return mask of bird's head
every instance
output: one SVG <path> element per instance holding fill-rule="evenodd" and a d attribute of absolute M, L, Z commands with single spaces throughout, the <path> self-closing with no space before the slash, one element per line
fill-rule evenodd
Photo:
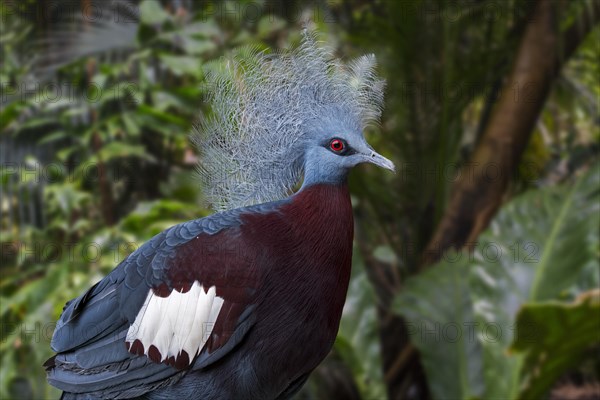
<path fill-rule="evenodd" d="M 327 106 L 323 116 L 309 122 L 307 128 L 310 133 L 306 135 L 303 152 L 304 186 L 316 183 L 339 183 L 344 181 L 350 169 L 361 163 L 370 163 L 394 172 L 395 168 L 393 162 L 376 152 L 368 143 L 363 135 L 362 128 L 359 121 L 355 118 L 351 110 L 346 110 L 342 107 L 336 106 Z"/>
<path fill-rule="evenodd" d="M 393 163 L 373 150 L 362 135 L 365 129 L 379 120 L 383 99 L 384 82 L 374 75 L 375 59 L 373 55 L 363 56 L 347 64 L 335 59 L 330 50 L 318 45 L 313 33 L 305 32 L 301 45 L 295 50 L 272 54 L 249 50 L 243 51 L 207 73 L 208 82 L 212 84 L 211 91 L 212 115 L 203 121 L 196 139 L 201 155 L 200 174 L 207 192 L 208 199 L 217 211 L 284 198 L 302 181 L 304 186 L 319 183 L 336 183 L 344 181 L 351 168 L 361 163 L 371 163 L 390 170 L 394 169 Z"/>

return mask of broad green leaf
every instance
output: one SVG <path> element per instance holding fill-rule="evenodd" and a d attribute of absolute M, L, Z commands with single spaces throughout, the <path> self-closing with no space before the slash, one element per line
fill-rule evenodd
<path fill-rule="evenodd" d="M 92 157 L 89 161 L 95 163 L 98 159 L 102 159 L 103 162 L 118 158 L 131 157 L 137 157 L 152 161 L 153 157 L 148 153 L 143 145 L 133 145 L 122 142 L 114 141 L 102 147 L 98 154 Z"/>
<path fill-rule="evenodd" d="M 202 72 L 200 61 L 197 57 L 187 56 L 175 56 L 163 54 L 159 57 L 167 67 L 167 68 L 172 71 L 175 75 L 182 76 L 182 75 L 201 76 Z"/>
<path fill-rule="evenodd" d="M 516 321 L 516 330 L 517 334 L 510 348 L 513 352 L 521 354 L 525 357 L 523 365 L 524 374 L 518 398 L 527 399 L 533 399 L 542 398 L 555 382 L 564 372 L 578 364 L 585 356 L 586 351 L 593 346 L 600 343 L 600 289 L 584 293 L 575 303 L 564 303 L 553 301 L 538 303 L 527 304 L 519 311 Z"/>
<path fill-rule="evenodd" d="M 145 114 L 153 117 L 161 121 L 166 122 L 183 127 L 188 127 L 188 122 L 182 118 L 176 116 L 159 110 L 157 108 L 142 104 L 137 108 L 141 114 Z"/>
<path fill-rule="evenodd" d="M 159 201 L 147 202 L 140 202 L 132 212 L 122 220 L 121 227 L 126 231 L 135 233 L 143 237 L 150 237 L 153 235 L 148 235 L 148 227 L 152 224 L 163 224 L 163 229 L 184 221 L 201 217 L 199 211 L 189 204 L 172 200 L 164 199 Z"/>
<path fill-rule="evenodd" d="M 202 55 L 202 54 L 214 51 L 217 49 L 217 45 L 213 41 L 205 39 L 197 39 L 189 37 L 184 37 L 186 38 L 182 38 L 181 46 L 185 52 L 191 55 Z"/>
<path fill-rule="evenodd" d="M 155 108 L 160 111 L 164 112 L 171 107 L 178 110 L 185 109 L 186 105 L 176 96 L 168 92 L 162 91 L 157 91 L 152 94 L 152 100 Z"/>
<path fill-rule="evenodd" d="M 127 112 L 129 113 L 123 113 L 121 116 L 122 121 L 124 125 L 127 136 L 138 136 L 140 132 L 140 127 L 135 118 L 135 114 L 134 116 L 133 113 Z"/>
<path fill-rule="evenodd" d="M 164 22 L 170 18 L 170 16 L 163 8 L 161 4 L 158 0 L 143 0 L 139 7 L 140 13 L 140 19 L 142 23 L 149 25 L 153 25 L 160 24 Z"/>
<path fill-rule="evenodd" d="M 54 124 L 57 122 L 55 117 L 54 116 L 50 117 L 43 117 L 39 116 L 41 117 L 30 119 L 29 119 L 24 123 L 21 126 L 21 130 L 18 132 L 20 132 L 26 129 L 38 129 L 41 127 L 48 125 Z"/>
<path fill-rule="evenodd" d="M 45 135 L 37 141 L 37 144 L 40 145 L 48 143 L 54 141 L 64 139 L 69 137 L 69 135 L 66 131 L 62 130 L 60 130 Z"/>
<path fill-rule="evenodd" d="M 376 399 L 385 398 L 386 391 L 383 382 L 379 337 L 377 326 L 377 299 L 373 288 L 367 277 L 363 261 L 359 256 L 359 251 L 354 251 L 357 256 L 353 258 L 352 275 L 338 334 L 335 344 L 336 352 L 345 362 L 352 371 L 354 379 L 363 399 Z"/>
<path fill-rule="evenodd" d="M 181 29 L 181 34 L 185 36 L 190 36 L 200 38 L 207 38 L 224 34 L 221 29 L 217 23 L 212 19 L 207 19 L 202 21 L 194 22 L 190 23 Z"/>
<path fill-rule="evenodd" d="M 21 111 L 24 106 L 22 102 L 14 102 L 8 104 L 4 106 L 0 110 L 0 131 L 4 131 L 5 128 L 14 120 L 18 117 Z"/>
<path fill-rule="evenodd" d="M 209 36 L 217 36 L 218 34 L 212 34 L 209 32 L 203 33 L 199 33 L 195 30 L 190 28 L 194 26 L 188 26 L 181 31 L 169 32 L 160 35 L 159 39 L 179 48 L 189 55 L 201 55 L 207 52 L 215 51 L 218 48 L 214 41 L 209 39 Z M 204 23 L 198 23 L 202 25 L 197 27 L 199 30 L 208 25 Z"/>
<path fill-rule="evenodd" d="M 373 252 L 373 256 L 378 260 L 384 263 L 393 264 L 398 263 L 397 257 L 393 250 L 388 246 L 381 245 L 375 248 Z"/>
<path fill-rule="evenodd" d="M 515 318 L 519 309 L 523 304 L 557 298 L 575 282 L 585 266 L 594 258 L 593 246 L 590 241 L 599 223 L 598 203 L 598 168 L 594 169 L 569 186 L 555 187 L 529 192 L 503 207 L 485 233 L 481 235 L 470 271 L 470 285 L 484 350 L 485 377 L 488 397 L 517 398 L 522 360 L 519 356 L 507 356 L 507 350 L 513 339 Z"/>
<path fill-rule="evenodd" d="M 420 351 L 422 363 L 427 375 L 432 396 L 436 399 L 454 399 L 483 398 L 484 392 L 481 343 L 475 338 L 473 306 L 467 279 L 470 267 L 467 255 L 463 253 L 453 253 L 444 261 L 417 277 L 409 279 L 394 304 L 395 310 L 406 318 L 409 334 L 413 343 Z"/>

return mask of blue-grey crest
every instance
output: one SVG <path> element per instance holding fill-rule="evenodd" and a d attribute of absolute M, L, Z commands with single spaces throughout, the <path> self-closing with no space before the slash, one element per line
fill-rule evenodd
<path fill-rule="evenodd" d="M 379 121 L 383 100 L 384 81 L 374 74 L 376 64 L 374 55 L 365 55 L 345 64 L 334 57 L 331 50 L 318 44 L 315 34 L 305 29 L 301 44 L 297 49 L 271 54 L 247 48 L 208 72 L 207 79 L 211 94 L 212 114 L 200 123 L 194 139 L 200 151 L 199 175 L 204 186 L 206 201 L 219 211 L 286 198 L 300 182 L 336 180 L 358 162 L 370 162 L 388 169 L 395 168 L 391 162 L 373 151 L 363 138 L 364 128 Z M 351 147 L 352 153 L 343 158 L 330 156 L 327 147 L 334 138 Z"/>

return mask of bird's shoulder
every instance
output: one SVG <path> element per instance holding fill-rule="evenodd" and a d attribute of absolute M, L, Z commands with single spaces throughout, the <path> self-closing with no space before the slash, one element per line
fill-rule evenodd
<path fill-rule="evenodd" d="M 209 247 L 213 250 L 227 250 L 224 246 L 214 246 L 214 242 L 229 243 L 234 242 L 238 239 L 237 230 L 242 224 L 246 215 L 265 215 L 277 212 L 286 201 L 278 201 L 229 210 L 217 213 L 201 218 L 178 224 L 160 233 L 142 245 L 128 257 L 112 272 L 116 275 L 122 275 L 134 277 L 136 273 L 140 275 L 146 274 L 146 283 L 156 285 L 169 284 L 169 291 L 176 282 L 168 282 L 169 278 L 166 274 L 169 268 L 177 267 L 177 262 L 182 263 L 187 261 L 178 256 L 178 251 L 182 250 L 185 246 L 193 243 L 195 247 L 201 250 L 205 247 Z M 203 262 L 194 267 L 207 269 L 212 265 L 204 259 Z"/>

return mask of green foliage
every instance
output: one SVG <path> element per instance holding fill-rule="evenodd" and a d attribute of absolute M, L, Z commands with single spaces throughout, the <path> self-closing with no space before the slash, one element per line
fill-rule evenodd
<path fill-rule="evenodd" d="M 593 291 L 585 292 L 573 303 L 551 301 L 529 304 L 522 307 L 517 316 L 516 323 L 516 330 L 520 333 L 509 349 L 517 354 L 522 353 L 525 358 L 523 365 L 523 380 L 519 397 L 529 399 L 542 398 L 544 394 L 556 381 L 565 370 L 576 366 L 586 357 L 584 353 L 600 343 L 600 288 Z"/>
<path fill-rule="evenodd" d="M 162 7 L 158 1 L 152 0 L 145 0 L 140 3 L 140 19 L 142 23 L 148 25 L 152 25 L 161 24 L 172 18 Z"/>
<path fill-rule="evenodd" d="M 553 364 L 540 372 L 550 371 L 547 376 L 530 379 L 531 360 L 516 352 L 508 352 L 513 341 L 517 349 L 523 349 L 522 329 L 526 327 L 529 340 L 534 330 L 537 340 L 555 340 L 546 326 L 539 324 L 540 302 L 564 298 L 579 278 L 598 271 L 598 243 L 600 170 L 596 166 L 572 184 L 528 192 L 503 207 L 486 232 L 481 235 L 473 253 L 466 252 L 446 254 L 440 263 L 417 277 L 410 279 L 395 303 L 396 310 L 406 317 L 415 331 L 412 337 L 414 345 L 420 350 L 434 398 L 537 398 L 547 392 L 554 379 L 569 367 L 581 352 L 571 354 L 569 360 L 560 360 L 561 354 L 547 356 Z M 576 350 L 594 341 L 574 335 L 565 333 L 561 338 L 566 349 Z M 589 312 L 584 316 L 575 314 L 568 318 L 596 318 L 591 307 L 579 307 L 573 313 Z M 592 282 L 578 289 L 576 294 L 588 289 Z M 518 320 L 517 313 L 522 306 L 523 312 Z M 437 295 L 430 295 L 433 287 Z M 585 331 L 590 328 L 580 326 Z"/>
<path fill-rule="evenodd" d="M 460 253 L 446 255 L 457 262 L 447 262 L 422 274 L 417 278 L 409 280 L 405 289 L 395 303 L 395 307 L 408 321 L 408 328 L 415 345 L 421 353 L 424 368 L 429 378 L 431 392 L 434 399 L 454 398 L 458 399 L 483 398 L 485 393 L 483 363 L 481 358 L 482 344 L 473 337 L 474 311 L 468 283 L 465 278 L 469 273 L 471 266 L 467 257 Z"/>
<path fill-rule="evenodd" d="M 143 239 L 149 239 L 169 227 L 183 221 L 199 218 L 208 214 L 202 211 L 200 216 L 193 204 L 166 199 L 154 201 L 138 203 L 135 209 L 130 213 L 121 221 L 120 226 L 124 231 L 133 232 L 140 236 Z"/>
<path fill-rule="evenodd" d="M 361 396 L 365 399 L 379 399 L 385 397 L 385 387 L 383 383 L 380 352 L 377 327 L 377 314 L 376 297 L 363 266 L 363 260 L 358 257 L 353 258 L 353 272 L 341 323 L 335 346 L 335 350 L 350 368 Z"/>

